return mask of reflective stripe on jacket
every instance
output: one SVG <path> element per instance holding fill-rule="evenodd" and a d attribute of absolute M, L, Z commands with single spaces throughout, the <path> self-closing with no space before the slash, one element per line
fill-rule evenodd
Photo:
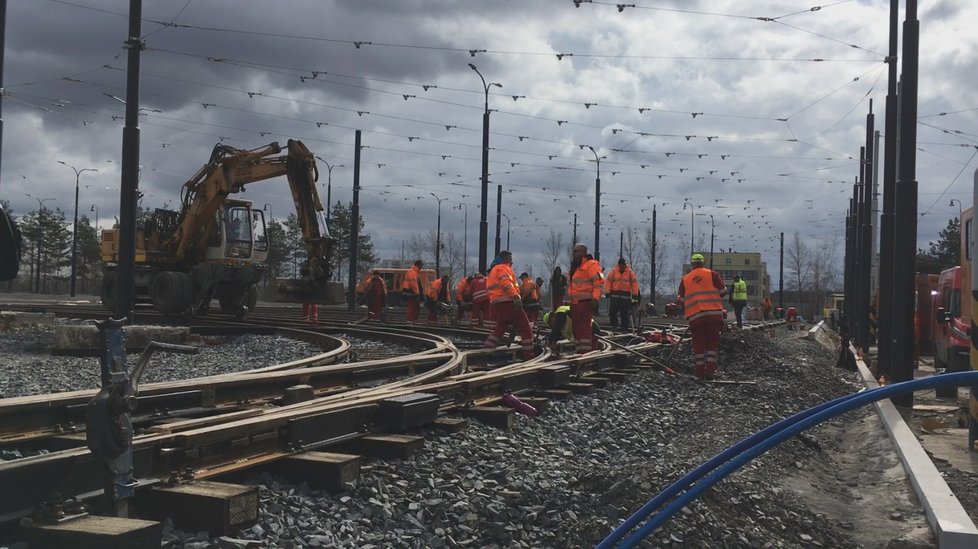
<path fill-rule="evenodd" d="M 589 260 L 585 259 L 579 267 L 571 274 L 568 292 L 568 297 L 571 303 L 575 303 L 591 299 L 596 300 L 600 298 L 602 286 L 602 271 L 599 263 L 595 260 Z"/>
<path fill-rule="evenodd" d="M 473 303 L 482 303 L 488 301 L 487 284 L 487 280 L 483 275 L 479 274 L 479 275 L 474 276 L 473 280 L 470 285 L 470 289 Z"/>
<path fill-rule="evenodd" d="M 439 295 L 442 289 L 442 283 L 443 283 L 441 278 L 436 278 L 431 284 L 427 292 L 427 297 L 433 300 L 438 301 L 439 299 Z"/>
<path fill-rule="evenodd" d="M 456 287 L 456 296 L 457 302 L 469 301 L 472 298 L 468 290 L 468 285 L 466 277 L 462 277 L 459 281 Z"/>
<path fill-rule="evenodd" d="M 539 293 L 536 285 L 534 281 L 528 278 L 521 282 L 520 287 L 520 295 L 524 302 L 532 302 L 539 301 Z"/>
<path fill-rule="evenodd" d="M 747 301 L 748 297 L 747 284 L 742 278 L 742 280 L 733 282 L 732 299 L 736 301 Z"/>
<path fill-rule="evenodd" d="M 511 301 L 520 294 L 515 284 L 515 274 L 512 268 L 504 262 L 495 266 L 490 272 L 487 282 L 487 291 L 490 303 L 506 302 Z"/>
<path fill-rule="evenodd" d="M 420 294 L 419 280 L 420 268 L 416 266 L 412 266 L 405 275 L 402 284 L 401 289 L 402 293 L 416 294 Z"/>
<path fill-rule="evenodd" d="M 721 291 L 725 287 L 716 272 L 704 267 L 699 267 L 694 269 L 682 278 L 679 296 L 684 298 L 685 314 L 686 318 L 691 320 L 705 316 L 714 315 L 722 318 L 722 295 Z"/>
<path fill-rule="evenodd" d="M 612 298 L 625 298 L 629 299 L 639 295 L 639 287 L 636 275 L 627 265 L 622 273 L 618 267 L 612 269 L 605 279 L 605 292 Z"/>

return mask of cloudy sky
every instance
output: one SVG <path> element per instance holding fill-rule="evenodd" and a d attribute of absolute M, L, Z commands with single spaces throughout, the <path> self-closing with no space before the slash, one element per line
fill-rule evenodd
<path fill-rule="evenodd" d="M 382 257 L 397 257 L 410 234 L 434 230 L 437 202 L 430 193 L 442 198 L 442 230 L 463 236 L 463 216 L 467 210 L 470 266 L 477 259 L 483 87 L 470 62 L 495 86 L 490 89 L 490 248 L 494 229 L 496 185 L 501 185 L 517 267 L 541 269 L 543 244 L 552 228 L 569 240 L 574 212 L 578 213 L 578 239 L 593 244 L 596 168 L 590 146 L 601 156 L 602 258 L 612 264 L 621 231 L 647 231 L 653 203 L 671 264 L 688 254 L 692 210 L 697 241 L 709 246 L 710 214 L 715 222 L 717 248 L 762 252 L 772 271 L 777 268 L 777 234 L 798 232 L 811 246 L 828 246 L 841 241 L 870 99 L 883 131 L 889 1 L 709 1 L 651 0 L 625 4 L 563 0 L 279 0 L 272 2 L 217 0 L 144 0 L 141 84 L 141 187 L 148 207 L 177 203 L 181 185 L 205 162 L 218 140 L 241 149 L 296 138 L 333 165 L 332 200 L 351 200 L 355 129 L 363 130 L 361 213 Z M 57 160 L 100 171 L 81 175 L 81 212 L 97 206 L 102 226 L 117 215 L 124 105 L 110 96 L 125 97 L 127 0 L 9 0 L 7 15 L 3 152 L 0 193 L 18 215 L 37 208 L 39 197 L 71 214 L 74 174 Z M 919 244 L 924 247 L 957 212 L 956 198 L 969 208 L 978 142 L 978 38 L 973 30 L 978 4 L 969 0 L 922 1 L 917 171 L 920 188 Z M 292 209 L 285 179 L 252 185 L 243 196 L 282 218 Z M 327 169 L 321 165 L 324 202 Z"/>

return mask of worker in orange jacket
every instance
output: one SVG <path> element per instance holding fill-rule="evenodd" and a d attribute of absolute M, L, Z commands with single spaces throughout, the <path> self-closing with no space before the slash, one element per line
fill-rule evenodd
<path fill-rule="evenodd" d="M 528 273 L 525 272 L 520 275 L 520 295 L 523 302 L 523 307 L 529 322 L 537 322 L 540 308 L 539 290 L 537 285 L 530 277 Z"/>
<path fill-rule="evenodd" d="M 504 250 L 499 253 L 500 262 L 491 269 L 487 282 L 487 291 L 495 319 L 495 327 L 484 343 L 485 348 L 494 348 L 500 345 L 502 337 L 510 326 L 514 327 L 521 339 L 521 344 L 523 359 L 528 360 L 534 357 L 532 329 L 523 310 L 523 306 L 512 265 L 512 253 Z"/>
<path fill-rule="evenodd" d="M 591 328 L 593 313 L 597 308 L 601 294 L 603 283 L 602 270 L 597 260 L 589 259 L 586 245 L 577 242 L 572 249 L 572 261 L 570 269 L 570 278 L 567 296 L 570 301 L 570 310 L 575 340 L 575 348 L 578 355 L 597 349 L 597 339 L 592 337 Z"/>
<path fill-rule="evenodd" d="M 364 293 L 368 309 L 368 314 L 367 319 L 377 321 L 386 320 L 385 309 L 387 305 L 387 289 L 385 281 L 378 271 L 374 270 L 368 281 Z"/>
<path fill-rule="evenodd" d="M 481 273 L 476 273 L 469 284 L 468 288 L 471 295 L 470 328 L 474 326 L 478 318 L 478 328 L 484 327 L 484 323 L 487 319 L 489 311 L 489 301 L 487 289 L 487 278 Z"/>
<path fill-rule="evenodd" d="M 605 279 L 605 291 L 610 301 L 609 313 L 611 328 L 616 331 L 620 329 L 626 332 L 630 330 L 631 309 L 640 299 L 640 292 L 637 278 L 635 274 L 630 268 L 624 258 L 619 258 L 617 267 L 612 269 Z"/>
<path fill-rule="evenodd" d="M 694 253 L 691 257 L 692 270 L 682 278 L 678 292 L 678 300 L 684 304 L 685 315 L 689 322 L 689 329 L 691 333 L 694 358 L 694 376 L 710 380 L 716 375 L 721 332 L 725 328 L 722 298 L 727 292 L 724 282 L 717 272 L 705 267 L 705 260 L 702 254 Z"/>
<path fill-rule="evenodd" d="M 406 315 L 408 323 L 416 323 L 420 315 L 420 303 L 424 300 L 420 280 L 420 271 L 423 266 L 422 260 L 417 260 L 404 276 L 401 288 L 401 294 L 402 300 L 406 305 Z"/>
<path fill-rule="evenodd" d="M 445 305 L 450 305 L 450 295 L 449 291 L 450 281 L 448 275 L 443 275 L 442 277 L 434 280 L 427 292 L 425 303 L 428 310 L 427 321 L 432 322 L 437 322 L 439 312 L 442 312 Z"/>
<path fill-rule="evenodd" d="M 457 315 L 456 325 L 460 324 L 465 312 L 471 308 L 471 293 L 468 287 L 472 277 L 467 277 L 463 275 L 459 280 L 456 286 L 455 293 L 456 293 Z"/>

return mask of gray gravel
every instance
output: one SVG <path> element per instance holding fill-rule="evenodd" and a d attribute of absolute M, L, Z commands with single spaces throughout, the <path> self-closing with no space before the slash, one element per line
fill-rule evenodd
<path fill-rule="evenodd" d="M 546 414 L 534 419 L 520 416 L 513 430 L 503 431 L 472 422 L 464 432 L 448 435 L 426 432 L 426 449 L 406 461 L 365 461 L 360 482 L 345 493 L 334 495 L 291 484 L 264 473 L 251 480 L 260 486 L 262 501 L 259 524 L 232 537 L 260 541 L 270 547 L 418 548 L 427 547 L 592 547 L 634 510 L 687 471 L 738 440 L 790 414 L 854 390 L 852 375 L 834 368 L 834 356 L 816 344 L 783 335 L 774 341 L 756 333 L 725 335 L 720 366 L 722 379 L 756 380 L 759 385 L 704 385 L 667 378 L 650 370 L 627 381 L 565 402 L 554 402 Z M 876 478 L 860 469 L 867 460 L 839 459 L 848 444 L 835 438 L 852 424 L 872 422 L 871 411 L 860 411 L 809 433 L 804 442 L 792 439 L 713 488 L 671 520 L 648 541 L 646 547 L 928 547 L 935 544 L 916 505 L 904 501 L 896 512 L 894 501 L 874 502 L 859 493 L 859 485 L 876 486 Z M 855 536 L 856 525 L 845 509 L 859 505 L 874 522 L 886 520 L 882 536 L 866 539 Z M 228 542 L 167 529 L 166 538 L 170 546 L 205 547 Z M 818 499 L 823 493 L 838 501 L 841 511 L 832 514 Z M 884 489 L 906 496 L 907 482 L 899 477 Z M 682 352 L 681 369 L 690 371 L 688 352 Z"/>
<path fill-rule="evenodd" d="M 54 342 L 54 330 L 50 325 L 0 332 L 0 366 L 4 374 L 0 377 L 0 398 L 95 388 L 99 387 L 99 359 L 92 357 L 51 356 L 50 350 Z M 251 335 L 224 337 L 224 343 L 216 345 L 201 345 L 199 355 L 181 355 L 169 353 L 155 353 L 141 381 L 147 383 L 177 380 L 241 371 L 298 359 L 322 352 L 318 346 L 279 336 Z M 129 366 L 133 365 L 137 355 L 131 355 Z"/>

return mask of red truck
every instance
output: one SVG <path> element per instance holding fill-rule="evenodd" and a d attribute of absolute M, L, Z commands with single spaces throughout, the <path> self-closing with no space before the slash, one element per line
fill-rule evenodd
<path fill-rule="evenodd" d="M 970 292 L 962 293 L 963 271 L 962 267 L 956 266 L 942 272 L 939 277 L 934 300 L 935 322 L 933 326 L 932 337 L 934 352 L 935 369 L 953 372 L 970 370 L 970 307 L 971 303 Z"/>

